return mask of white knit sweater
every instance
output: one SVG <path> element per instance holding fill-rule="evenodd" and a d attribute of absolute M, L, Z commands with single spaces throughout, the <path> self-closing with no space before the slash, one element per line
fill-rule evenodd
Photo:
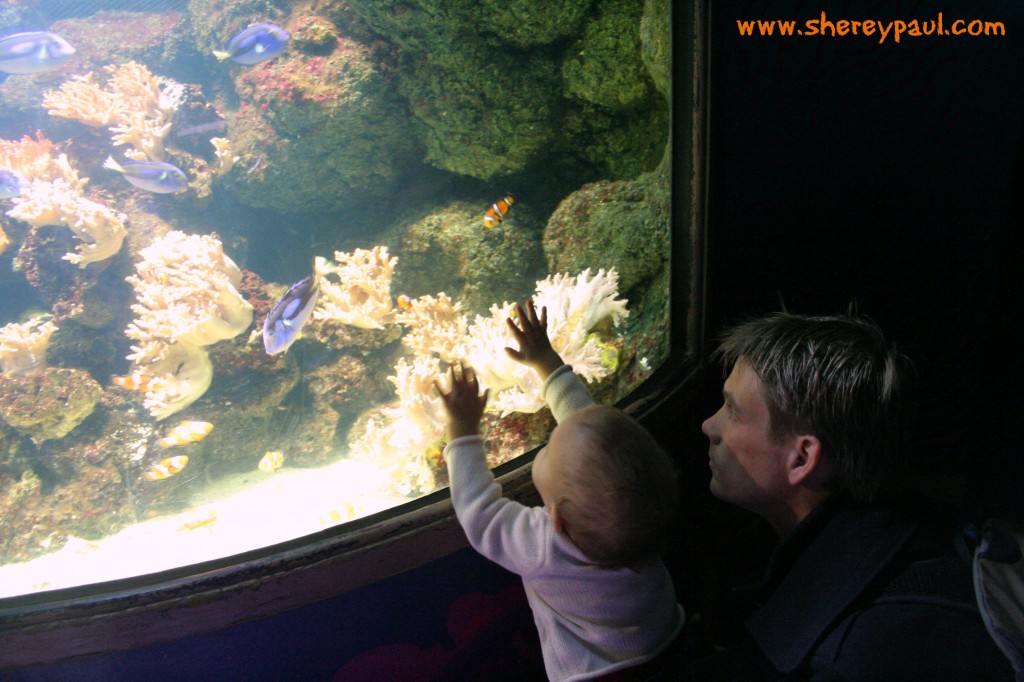
<path fill-rule="evenodd" d="M 443 452 L 450 472 L 452 501 L 458 518 L 472 546 L 484 556 L 522 577 L 540 636 L 547 675 L 553 681 L 582 680 L 636 665 L 653 658 L 672 641 L 683 626 L 683 609 L 678 605 L 670 576 L 659 558 L 641 567 L 607 569 L 593 563 L 568 537 L 555 531 L 545 508 L 528 507 L 502 497 L 502 490 L 487 467 L 481 436 L 466 436 L 450 442 Z M 544 396 L 557 420 L 594 402 L 582 382 L 566 365 L 553 372 L 544 385 Z"/>

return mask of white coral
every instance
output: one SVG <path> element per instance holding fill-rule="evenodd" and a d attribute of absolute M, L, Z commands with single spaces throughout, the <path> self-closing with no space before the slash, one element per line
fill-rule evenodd
<path fill-rule="evenodd" d="M 616 326 L 627 316 L 626 301 L 618 298 L 618 276 L 615 270 L 599 270 L 595 276 L 587 269 L 577 277 L 557 274 L 537 282 L 534 302 L 538 311 L 547 307 L 548 335 L 553 348 L 574 371 L 588 381 L 595 381 L 609 375 L 614 369 L 605 359 L 606 347 L 593 332 L 605 323 Z M 513 412 L 534 412 L 544 406 L 541 394 L 543 384 L 533 371 L 508 357 L 503 348 L 516 345 L 505 323 L 514 306 L 506 302 L 502 307 L 493 305 L 487 318 L 478 316 L 469 331 L 468 361 L 478 374 L 482 386 L 491 389 L 491 408 L 506 414 Z"/>
<path fill-rule="evenodd" d="M 321 283 L 318 303 L 312 314 L 314 320 L 334 321 L 364 329 L 381 329 L 385 322 L 390 322 L 394 314 L 394 307 L 390 292 L 392 278 L 397 257 L 390 257 L 386 246 L 377 246 L 370 250 L 356 249 L 351 253 L 335 252 L 335 264 L 332 268 L 338 279 L 338 283 L 324 279 Z"/>
<path fill-rule="evenodd" d="M 146 397 L 146 405 L 154 416 L 161 419 L 185 407 L 205 392 L 212 377 L 212 369 L 203 346 L 234 337 L 248 328 L 252 321 L 253 308 L 236 290 L 241 280 L 241 272 L 231 259 L 224 254 L 221 243 L 212 235 L 190 235 L 172 231 L 139 252 L 144 259 L 135 265 L 137 274 L 126 278 L 135 288 L 136 303 L 131 306 L 137 316 L 124 333 L 136 341 L 128 358 L 140 371 L 156 379 Z"/>
<path fill-rule="evenodd" d="M 58 329 L 52 321 L 39 318 L 23 323 L 12 323 L 0 328 L 0 367 L 4 373 L 21 374 L 46 369 L 46 353 L 52 334 Z"/>

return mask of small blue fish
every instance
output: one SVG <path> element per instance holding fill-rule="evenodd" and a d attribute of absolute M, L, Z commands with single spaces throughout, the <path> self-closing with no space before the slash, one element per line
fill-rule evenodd
<path fill-rule="evenodd" d="M 155 193 L 174 193 L 186 190 L 188 186 L 188 179 L 182 170 L 169 163 L 149 161 L 126 161 L 119 163 L 110 156 L 104 163 L 103 167 L 123 174 L 126 180 L 138 188 Z"/>
<path fill-rule="evenodd" d="M 312 312 L 318 299 L 322 277 L 334 270 L 334 266 L 321 257 L 316 257 L 314 263 L 314 270 L 313 274 L 294 284 L 274 306 L 266 318 L 263 328 L 263 336 L 266 352 L 271 355 L 284 353 L 297 338 Z"/>
<path fill-rule="evenodd" d="M 0 200 L 13 198 L 20 195 L 21 191 L 21 180 L 18 175 L 11 170 L 7 169 L 0 169 Z"/>
<path fill-rule="evenodd" d="M 277 57 L 283 52 L 290 37 L 289 33 L 280 27 L 270 23 L 257 23 L 243 30 L 230 39 L 224 51 L 214 51 L 213 54 L 221 61 L 228 59 L 244 65 L 253 65 Z"/>
<path fill-rule="evenodd" d="M 75 49 L 64 39 L 52 33 L 39 31 L 18 33 L 0 37 L 0 71 L 12 74 L 31 74 L 52 71 L 60 67 L 69 57 L 75 53 Z"/>

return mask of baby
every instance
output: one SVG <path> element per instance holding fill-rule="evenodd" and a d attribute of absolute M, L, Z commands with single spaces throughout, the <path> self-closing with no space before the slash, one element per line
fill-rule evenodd
<path fill-rule="evenodd" d="M 672 581 L 656 552 L 676 505 L 676 479 L 670 459 L 642 426 L 617 408 L 596 405 L 584 385 L 551 347 L 547 334 L 547 310 L 542 308 L 539 318 L 531 300 L 525 309 L 518 304 L 507 324 L 520 349 L 505 348 L 510 357 L 534 369 L 544 381 L 543 395 L 559 423 L 533 462 L 532 477 L 545 507 L 528 507 L 502 497 L 501 488 L 486 465 L 479 425 L 489 393 L 480 394 L 474 371 L 460 363 L 450 368 L 448 391 L 435 384 L 449 416 L 448 442 L 445 451 L 455 512 L 473 547 L 488 559 L 521 576 L 541 639 L 546 672 L 551 680 L 583 680 L 613 673 L 657 673 L 655 658 L 673 643 L 683 626 L 683 611 L 677 602 Z"/>

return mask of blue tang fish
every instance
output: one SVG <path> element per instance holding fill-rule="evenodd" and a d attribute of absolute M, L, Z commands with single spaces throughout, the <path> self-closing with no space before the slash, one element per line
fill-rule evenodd
<path fill-rule="evenodd" d="M 176 193 L 188 188 L 188 179 L 182 170 L 169 163 L 149 161 L 126 161 L 119 163 L 110 156 L 104 163 L 103 167 L 123 174 L 130 183 L 141 189 L 156 193 Z"/>
<path fill-rule="evenodd" d="M 244 65 L 253 65 L 266 60 L 274 58 L 282 53 L 290 37 L 289 33 L 280 27 L 270 23 L 257 23 L 243 30 L 230 39 L 224 51 L 214 51 L 213 54 L 221 61 L 228 59 Z"/>
<path fill-rule="evenodd" d="M 0 169 L 0 200 L 5 199 L 9 199 L 20 195 L 21 191 L 21 181 L 18 175 L 11 170 L 7 169 Z"/>
<path fill-rule="evenodd" d="M 0 38 L 0 70 L 10 74 L 31 74 L 51 71 L 60 67 L 76 51 L 67 41 L 53 33 L 38 31 L 11 34 Z"/>
<path fill-rule="evenodd" d="M 263 336 L 266 352 L 271 355 L 284 353 L 298 337 L 314 308 L 320 292 L 320 282 L 324 276 L 334 271 L 334 266 L 321 256 L 314 259 L 314 270 L 313 274 L 294 284 L 274 306 L 266 318 L 263 328 Z"/>

